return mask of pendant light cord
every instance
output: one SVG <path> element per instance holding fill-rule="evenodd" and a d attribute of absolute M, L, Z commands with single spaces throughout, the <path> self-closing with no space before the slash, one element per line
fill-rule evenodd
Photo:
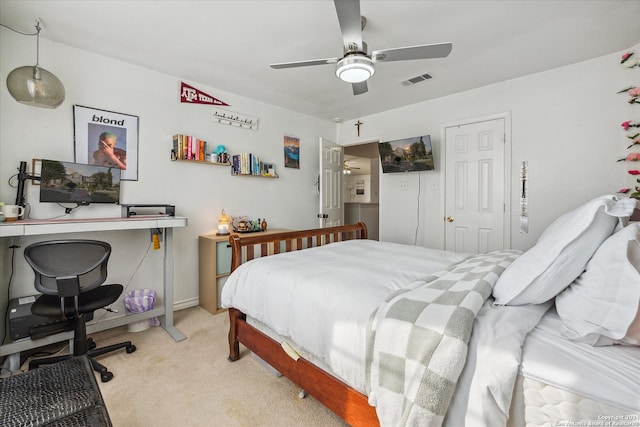
<path fill-rule="evenodd" d="M 36 32 L 37 46 L 37 54 L 35 67 L 37 68 L 39 65 L 39 35 L 41 30 L 40 23 L 39 21 L 36 21 L 36 26 L 37 34 Z"/>
<path fill-rule="evenodd" d="M 4 24 L 0 24 L 0 26 L 2 26 L 10 30 L 22 35 L 31 36 L 37 36 L 37 55 L 35 67 L 39 67 L 39 35 L 41 30 L 40 21 L 38 20 L 37 19 L 35 27 L 37 31 L 35 32 L 37 33 L 26 33 L 15 29 L 8 26 Z"/>
<path fill-rule="evenodd" d="M 28 33 L 22 32 L 13 28 L 9 27 L 8 25 L 2 24 L 0 22 L 0 26 L 4 27 L 10 30 L 23 35 L 30 36 L 36 36 L 39 34 L 40 30 L 39 21 L 36 21 L 36 27 L 38 31 L 35 33 Z"/>

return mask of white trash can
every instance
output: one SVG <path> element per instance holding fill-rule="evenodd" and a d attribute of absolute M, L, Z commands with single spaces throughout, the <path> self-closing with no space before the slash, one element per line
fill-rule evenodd
<path fill-rule="evenodd" d="M 130 291 L 125 294 L 123 301 L 125 308 L 127 314 L 135 314 L 153 310 L 156 293 L 154 290 L 144 289 Z M 161 322 L 155 317 L 128 324 L 128 332 L 138 332 L 146 330 L 151 326 L 158 326 Z"/>

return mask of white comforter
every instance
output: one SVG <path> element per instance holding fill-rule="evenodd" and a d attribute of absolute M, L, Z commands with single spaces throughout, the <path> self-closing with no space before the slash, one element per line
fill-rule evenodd
<path fill-rule="evenodd" d="M 548 303 L 536 305 L 512 306 L 492 306 L 493 298 L 488 298 L 475 319 L 465 366 L 459 380 L 443 425 L 447 427 L 472 426 L 498 427 L 507 425 L 514 386 L 522 358 L 522 349 L 526 336 L 539 322 L 542 317 L 552 304 Z"/>
<path fill-rule="evenodd" d="M 365 389 L 366 331 L 370 315 L 391 293 L 430 273 L 438 271 L 469 255 L 421 247 L 369 240 L 351 240 L 319 247 L 256 259 L 242 265 L 230 275 L 223 289 L 221 302 L 224 307 L 234 307 L 267 325 L 280 335 L 296 344 L 302 352 L 312 354 L 338 377 L 363 393 Z"/>
<path fill-rule="evenodd" d="M 428 274 L 437 272 L 469 255 L 411 246 L 367 240 L 352 240 L 315 248 L 256 259 L 242 265 L 228 278 L 222 293 L 222 306 L 236 308 L 267 326 L 299 349 L 301 354 L 329 371 L 366 395 L 366 331 L 371 313 L 393 292 Z M 492 307 L 490 297 L 478 313 L 469 345 L 466 365 L 460 377 L 445 420 L 444 426 L 495 426 L 506 425 L 513 388 L 521 357 L 522 345 L 527 334 L 537 323 L 550 305 Z"/>

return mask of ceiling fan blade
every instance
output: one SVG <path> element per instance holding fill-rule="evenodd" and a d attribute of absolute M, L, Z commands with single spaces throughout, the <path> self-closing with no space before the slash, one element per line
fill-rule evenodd
<path fill-rule="evenodd" d="M 332 64 L 336 64 L 340 58 L 329 58 L 325 59 L 321 59 L 301 61 L 295 62 L 279 63 L 271 64 L 270 66 L 275 69 L 291 68 L 309 66 L 321 65 Z"/>
<path fill-rule="evenodd" d="M 358 95 L 366 93 L 368 91 L 368 87 L 366 81 L 362 81 L 364 82 L 356 83 L 352 83 L 353 93 L 354 95 Z"/>
<path fill-rule="evenodd" d="M 448 56 L 452 49 L 452 43 L 439 43 L 435 44 L 421 45 L 373 51 L 371 57 L 374 62 L 386 62 L 408 60 L 422 59 L 443 58 Z"/>
<path fill-rule="evenodd" d="M 358 50 L 362 50 L 362 40 L 361 25 L 360 4 L 359 0 L 334 0 L 334 2 L 343 38 L 343 43 L 347 51 L 350 44 L 355 43 L 358 45 Z"/>

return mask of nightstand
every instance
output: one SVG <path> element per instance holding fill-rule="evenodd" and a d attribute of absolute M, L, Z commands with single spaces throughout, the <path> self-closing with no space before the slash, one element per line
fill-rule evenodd
<path fill-rule="evenodd" d="M 199 305 L 211 313 L 216 314 L 224 310 L 220 305 L 220 296 L 227 278 L 230 273 L 231 265 L 231 247 L 229 241 L 229 235 L 208 234 L 199 236 Z M 268 229 L 265 231 L 256 232 L 256 234 L 270 234 L 283 232 L 290 230 L 282 229 Z"/>

